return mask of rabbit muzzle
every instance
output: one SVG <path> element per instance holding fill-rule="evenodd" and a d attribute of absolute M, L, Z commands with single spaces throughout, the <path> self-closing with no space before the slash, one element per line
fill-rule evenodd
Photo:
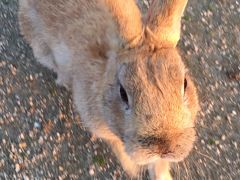
<path fill-rule="evenodd" d="M 159 159 L 167 160 L 173 162 L 177 162 L 182 160 L 188 155 L 192 148 L 195 140 L 195 133 L 196 135 L 194 128 L 186 128 L 181 131 L 176 133 L 166 132 L 162 133 L 162 135 L 157 135 L 159 136 L 153 135 L 137 136 L 137 137 L 134 141 L 128 142 L 126 144 L 126 150 L 129 155 L 133 161 L 135 161 L 137 164 L 142 165 L 150 163 L 155 161 Z"/>

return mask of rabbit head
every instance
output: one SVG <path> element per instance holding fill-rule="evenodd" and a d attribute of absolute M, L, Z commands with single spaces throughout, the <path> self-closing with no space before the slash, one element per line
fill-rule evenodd
<path fill-rule="evenodd" d="M 159 0 L 154 2 L 143 26 L 140 21 L 133 26 L 126 28 L 122 27 L 121 32 L 125 30 L 126 32 L 122 33 L 127 43 L 128 49 L 120 50 L 116 58 L 116 62 L 109 62 L 105 77 L 107 84 L 103 97 L 103 114 L 113 132 L 115 132 L 123 142 L 126 151 L 133 161 L 140 165 L 149 163 L 160 158 L 172 161 L 178 161 L 186 157 L 192 148 L 195 138 L 194 120 L 198 110 L 198 100 L 195 87 L 176 48 L 175 47 L 179 39 L 180 33 L 180 24 L 181 16 L 186 5 L 187 1 L 182 1 L 170 0 L 163 3 Z M 119 18 L 115 16 L 118 20 L 119 26 L 125 26 L 131 22 L 131 20 L 122 22 L 123 17 Z M 139 12 L 136 13 L 130 17 L 138 16 Z M 140 17 L 132 19 L 142 21 Z"/>

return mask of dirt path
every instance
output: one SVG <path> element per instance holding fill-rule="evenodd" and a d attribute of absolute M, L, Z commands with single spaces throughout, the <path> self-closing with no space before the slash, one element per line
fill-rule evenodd
<path fill-rule="evenodd" d="M 112 179 L 116 176 L 120 179 L 127 179 L 112 154 L 103 142 L 98 140 L 94 141 L 90 134 L 81 126 L 78 115 L 73 110 L 71 96 L 64 88 L 58 87 L 54 82 L 56 75 L 36 63 L 30 48 L 20 36 L 17 21 L 17 0 L 0 0 L 0 7 L 0 179 Z M 194 149 L 188 158 L 183 162 L 173 165 L 173 174 L 176 179 L 240 179 L 240 44 L 240 0 L 234 0 L 202 1 L 190 0 L 183 21 L 183 35 L 179 47 L 185 60 L 197 84 L 201 101 L 202 111 L 199 115 L 197 126 L 198 132 L 198 140 Z"/>

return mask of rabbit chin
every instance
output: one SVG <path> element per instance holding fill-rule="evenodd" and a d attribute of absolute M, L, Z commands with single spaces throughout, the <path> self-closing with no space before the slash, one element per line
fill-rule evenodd
<path fill-rule="evenodd" d="M 129 155 L 132 160 L 137 164 L 141 166 L 144 165 L 148 164 L 153 163 L 158 160 L 163 160 L 171 162 L 178 162 L 183 160 L 185 158 L 175 158 L 171 155 L 162 156 L 158 155 L 154 155 L 150 156 L 141 152 L 134 152 L 133 154 Z"/>
<path fill-rule="evenodd" d="M 127 153 L 133 162 L 134 162 L 139 165 L 145 165 L 153 162 L 160 159 L 160 156 L 159 155 L 155 155 L 151 156 L 146 152 L 144 151 L 146 150 L 136 150 L 138 151 L 131 152 L 127 152 Z"/>
<path fill-rule="evenodd" d="M 157 154 L 153 152 L 149 149 L 139 149 L 131 150 L 127 148 L 126 149 L 127 153 L 134 162 L 139 165 L 144 165 L 149 164 L 161 159 L 164 160 L 171 162 L 178 162 L 183 160 L 188 154 L 187 152 L 185 155 L 183 155 L 179 156 L 173 153 L 163 154 Z"/>

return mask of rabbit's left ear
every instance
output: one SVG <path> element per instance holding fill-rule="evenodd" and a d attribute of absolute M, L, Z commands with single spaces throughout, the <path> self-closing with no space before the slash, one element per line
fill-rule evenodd
<path fill-rule="evenodd" d="M 136 46 L 139 42 L 141 38 L 143 30 L 143 27 L 141 17 L 141 13 L 137 6 L 135 2 L 135 0 L 125 0 L 127 1 L 121 0 L 105 0 L 105 2 L 107 6 L 110 10 L 114 17 L 117 23 L 119 28 L 119 32 L 122 37 L 127 45 L 127 46 L 132 47 Z"/>
<path fill-rule="evenodd" d="M 146 26 L 146 32 L 147 40 L 154 44 L 155 46 L 160 47 L 166 48 L 167 47 L 174 47 L 178 44 L 177 43 L 180 38 L 181 22 L 181 18 L 183 14 L 185 7 L 187 3 L 187 0 L 153 0 L 153 2 L 147 13 Z"/>

